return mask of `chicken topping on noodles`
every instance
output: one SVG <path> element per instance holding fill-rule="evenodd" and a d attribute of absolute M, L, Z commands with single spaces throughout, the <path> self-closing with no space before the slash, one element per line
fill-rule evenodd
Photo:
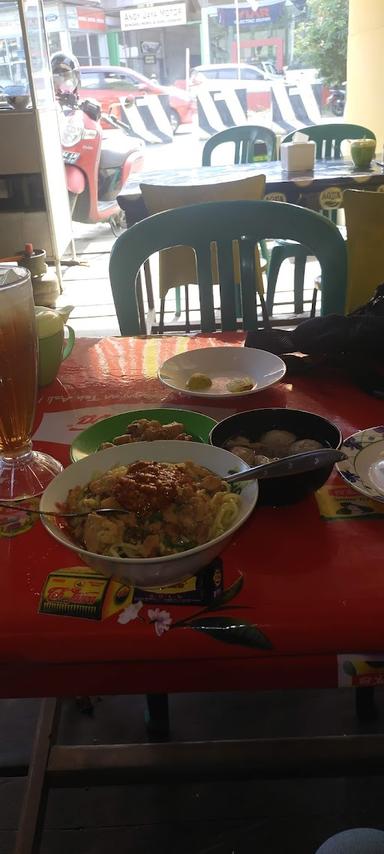
<path fill-rule="evenodd" d="M 99 451 L 116 445 L 127 444 L 142 441 L 169 440 L 174 439 L 186 441 L 192 441 L 192 436 L 186 433 L 183 424 L 176 421 L 173 421 L 163 425 L 158 420 L 142 418 L 135 421 L 129 424 L 125 433 L 119 436 L 114 437 L 112 441 L 101 443 Z"/>

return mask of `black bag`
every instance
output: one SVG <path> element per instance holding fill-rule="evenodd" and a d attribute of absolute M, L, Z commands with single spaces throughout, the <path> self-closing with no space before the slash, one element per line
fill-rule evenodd
<path fill-rule="evenodd" d="M 380 284 L 371 300 L 347 316 L 331 315 L 324 317 L 311 318 L 302 322 L 292 331 L 273 329 L 263 310 L 264 328 L 249 332 L 246 337 L 245 345 L 270 351 L 283 357 L 291 374 L 308 370 L 320 364 L 337 364 L 343 366 L 365 390 L 380 397 L 384 397 L 384 284 Z"/>

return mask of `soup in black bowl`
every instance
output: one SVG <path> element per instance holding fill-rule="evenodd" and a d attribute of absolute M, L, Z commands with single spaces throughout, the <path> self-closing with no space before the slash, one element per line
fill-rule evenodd
<path fill-rule="evenodd" d="M 225 448 L 238 455 L 250 465 L 254 465 L 293 454 L 320 448 L 340 448 L 343 440 L 341 432 L 334 423 L 316 414 L 300 410 L 280 408 L 267 408 L 256 410 L 239 412 L 219 422 L 210 432 L 210 441 L 213 445 Z M 274 506 L 293 503 L 302 499 L 322 486 L 330 476 L 333 466 L 328 465 L 319 469 L 290 476 L 259 481 L 259 503 Z"/>

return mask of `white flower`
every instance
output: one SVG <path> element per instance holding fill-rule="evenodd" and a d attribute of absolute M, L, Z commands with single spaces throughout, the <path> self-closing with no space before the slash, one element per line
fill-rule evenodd
<path fill-rule="evenodd" d="M 150 622 L 154 624 L 155 631 L 158 637 L 162 636 L 165 632 L 169 630 L 172 622 L 172 619 L 169 612 L 157 608 L 155 609 L 148 609 L 148 615 Z"/>
<path fill-rule="evenodd" d="M 119 614 L 118 619 L 118 623 L 122 624 L 126 624 L 136 619 L 140 611 L 144 604 L 140 601 L 136 603 L 133 603 L 126 608 Z"/>

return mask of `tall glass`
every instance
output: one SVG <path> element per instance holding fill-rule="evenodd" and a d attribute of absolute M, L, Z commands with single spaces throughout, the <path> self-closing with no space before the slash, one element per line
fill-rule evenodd
<path fill-rule="evenodd" d="M 10 268 L 0 267 L 0 499 L 21 499 L 41 494 L 52 478 L 62 470 L 62 465 L 50 456 L 33 450 L 31 438 L 36 405 L 37 389 L 38 348 L 32 287 L 29 271 L 19 267 Z"/>

